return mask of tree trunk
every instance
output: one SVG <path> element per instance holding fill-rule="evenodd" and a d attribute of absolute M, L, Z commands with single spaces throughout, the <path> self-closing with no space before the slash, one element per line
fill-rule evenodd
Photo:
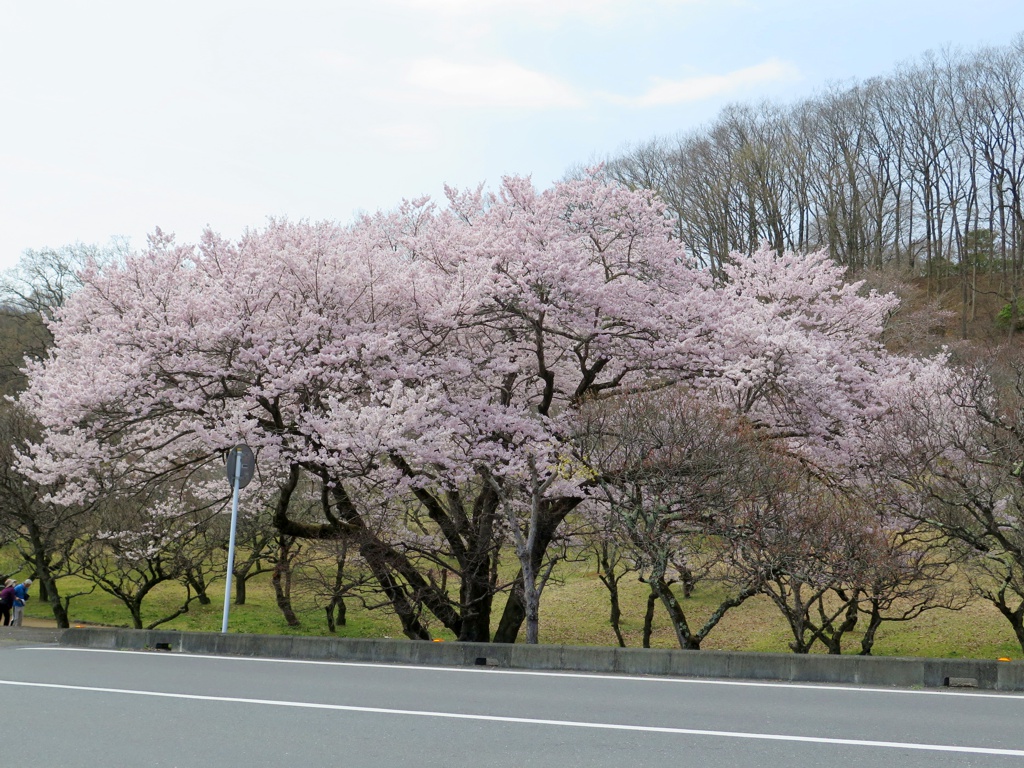
<path fill-rule="evenodd" d="M 619 647 L 626 648 L 626 643 L 622 634 L 620 625 L 621 619 L 621 612 L 617 587 L 617 582 L 610 596 L 610 624 L 616 637 Z"/>
<path fill-rule="evenodd" d="M 40 569 L 38 576 L 40 584 L 40 600 L 44 599 L 44 592 L 46 600 L 49 604 L 58 628 L 69 628 L 70 626 L 67 610 L 60 597 L 56 583 L 48 569 Z"/>
<path fill-rule="evenodd" d="M 1021 647 L 1024 652 L 1024 602 L 1022 602 L 1015 608 L 1011 607 L 1005 597 L 1005 586 L 997 593 L 986 593 L 985 597 L 989 599 L 1009 622 L 1013 629 L 1016 638 Z"/>
<path fill-rule="evenodd" d="M 132 620 L 134 629 L 143 629 L 143 624 L 141 614 L 141 600 L 125 602 L 129 610 Z"/>
<path fill-rule="evenodd" d="M 880 627 L 882 620 L 877 600 L 872 600 L 871 603 L 872 608 L 869 617 L 868 625 L 861 640 L 861 649 L 858 655 L 871 655 L 878 628 Z"/>
<path fill-rule="evenodd" d="M 343 597 L 346 555 L 344 549 L 336 562 L 336 568 L 331 598 L 329 604 L 325 607 L 329 632 L 335 633 L 338 625 L 344 626 L 346 622 L 346 614 L 347 608 Z"/>
<path fill-rule="evenodd" d="M 347 607 L 343 597 L 337 596 L 332 598 L 325 610 L 327 615 L 327 622 L 329 631 L 333 633 L 336 632 L 337 626 L 346 626 L 346 619 Z"/>
<path fill-rule="evenodd" d="M 513 585 L 493 639 L 494 643 L 515 643 L 519 630 L 526 616 L 526 612 L 522 594 L 522 574 L 520 573 Z"/>
<path fill-rule="evenodd" d="M 620 628 L 621 617 L 620 599 L 618 585 L 623 574 L 616 575 L 615 566 L 617 558 L 613 558 L 609 551 L 609 543 L 603 542 L 597 551 L 599 568 L 598 576 L 609 592 L 610 610 L 609 622 L 617 639 L 619 647 L 627 647 Z"/>
<path fill-rule="evenodd" d="M 494 589 L 491 577 L 491 557 L 487 555 L 480 555 L 474 558 L 464 576 L 460 591 L 460 598 L 462 614 L 461 630 L 458 635 L 458 639 L 463 642 L 487 642 L 491 641 L 490 626 Z"/>
<path fill-rule="evenodd" d="M 648 595 L 643 631 L 642 647 L 647 648 L 651 647 L 650 643 L 653 630 L 653 621 L 658 598 L 656 591 L 652 588 Z"/>
<path fill-rule="evenodd" d="M 531 559 L 535 572 L 539 571 L 545 553 L 553 540 L 558 527 L 565 518 L 579 503 L 580 499 L 560 499 L 545 509 L 539 520 Z M 519 630 L 526 617 L 526 610 L 523 594 L 523 575 L 521 569 L 511 590 L 497 630 L 492 642 L 501 643 L 515 643 Z"/>
<path fill-rule="evenodd" d="M 525 617 L 527 633 L 527 644 L 535 645 L 539 643 L 539 593 L 537 589 L 536 576 L 531 567 L 524 574 L 524 589 Z"/>
<path fill-rule="evenodd" d="M 833 629 L 831 633 L 828 637 L 823 639 L 830 655 L 841 655 L 841 644 L 843 636 L 855 628 L 859 617 L 859 610 L 855 592 L 852 599 L 847 603 L 845 615 L 843 623 Z"/>
<path fill-rule="evenodd" d="M 293 554 L 291 548 L 293 541 L 288 537 L 281 537 L 278 561 L 274 568 L 271 581 L 275 592 L 276 602 L 288 625 L 294 627 L 300 626 L 300 622 L 293 609 L 290 596 Z"/>
<path fill-rule="evenodd" d="M 667 611 L 681 649 L 687 650 L 700 650 L 700 639 L 694 636 L 690 631 L 687 620 L 678 600 L 669 585 L 664 579 L 659 577 L 651 580 L 652 589 L 656 590 L 658 596 Z"/>
<path fill-rule="evenodd" d="M 201 605 L 209 605 L 213 602 L 207 593 L 207 582 L 201 573 L 188 573 L 186 579 L 187 583 L 192 587 L 196 594 L 196 598 Z"/>
<path fill-rule="evenodd" d="M 39 585 L 39 595 L 40 601 L 45 601 L 49 604 L 58 628 L 70 628 L 67 609 L 60 596 L 58 587 L 50 569 L 50 556 L 45 546 L 38 528 L 34 524 L 28 526 L 29 536 L 35 560 L 34 564 Z"/>
<path fill-rule="evenodd" d="M 279 564 L 273 571 L 272 580 L 272 584 L 274 588 L 277 606 L 281 611 L 288 625 L 294 627 L 300 626 L 300 622 L 293 609 L 290 597 L 290 572 Z"/>
<path fill-rule="evenodd" d="M 360 552 L 402 624 L 403 632 L 408 638 L 415 640 L 430 640 L 430 634 L 420 621 L 418 609 L 409 599 L 409 595 L 403 585 L 392 574 L 388 561 L 388 549 L 386 545 L 369 536 L 360 546 Z"/>

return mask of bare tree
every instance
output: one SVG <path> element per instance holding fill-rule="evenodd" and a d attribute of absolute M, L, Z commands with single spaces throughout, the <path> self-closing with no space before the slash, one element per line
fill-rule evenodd
<path fill-rule="evenodd" d="M 192 590 L 189 570 L 201 567 L 209 552 L 208 548 L 196 545 L 201 535 L 202 521 L 187 513 L 167 506 L 157 509 L 159 502 L 153 499 L 109 499 L 97 519 L 95 532 L 77 542 L 72 554 L 87 579 L 122 603 L 128 611 L 134 627 L 151 629 L 188 612 L 191 603 L 200 596 Z M 147 623 L 143 617 L 143 605 L 157 586 L 177 581 L 185 586 L 185 595 L 180 604 Z"/>
<path fill-rule="evenodd" d="M 903 65 L 887 76 L 833 88 L 792 106 L 738 104 L 727 107 L 707 127 L 673 138 L 655 138 L 629 148 L 607 163 L 611 175 L 629 186 L 654 188 L 671 209 L 678 234 L 694 256 L 716 272 L 731 250 L 749 251 L 765 241 L 777 248 L 830 249 L 835 259 L 855 271 L 893 265 L 912 279 L 923 279 L 932 298 L 957 290 L 960 302 L 960 337 L 986 332 L 983 326 L 973 332 L 978 295 L 992 291 L 1004 300 L 999 330 L 1011 335 L 1024 325 L 1020 290 L 1024 272 L 1024 91 L 1019 87 L 1024 71 L 1024 39 L 1022 35 L 1009 46 L 967 52 L 946 50 Z"/>
<path fill-rule="evenodd" d="M 636 572 L 636 565 L 628 556 L 621 545 L 617 542 L 613 522 L 608 516 L 604 516 L 603 525 L 593 532 L 589 539 L 591 553 L 597 564 L 597 575 L 609 594 L 609 623 L 615 635 L 619 647 L 626 647 L 626 642 L 621 629 L 622 612 L 619 585 L 622 579 L 628 575 Z"/>
<path fill-rule="evenodd" d="M 347 623 L 347 600 L 354 598 L 364 606 L 368 605 L 367 597 L 375 594 L 373 576 L 361 560 L 356 549 L 346 540 L 309 542 L 301 563 L 301 568 L 294 572 L 293 576 L 305 594 L 313 600 L 314 604 L 325 612 L 328 630 L 332 633 Z"/>
<path fill-rule="evenodd" d="M 759 580 L 744 578 L 728 568 L 737 524 L 734 512 L 744 497 L 761 492 L 763 482 L 774 477 L 763 470 L 769 454 L 751 432 L 712 408 L 702 407 L 675 388 L 592 404 L 585 412 L 581 430 L 581 453 L 595 472 L 600 498 L 618 542 L 665 609 L 681 648 L 696 650 L 725 614 L 759 591 Z M 700 627 L 693 627 L 681 601 L 705 579 L 728 586 L 727 595 Z M 683 587 L 683 596 L 678 595 L 676 584 Z"/>
<path fill-rule="evenodd" d="M 970 572 L 975 592 L 993 604 L 1007 620 L 1024 649 L 1024 490 L 1021 483 L 1021 469 L 1024 465 L 1024 365 L 1015 351 L 967 366 L 949 385 L 944 407 L 931 407 L 926 403 L 905 403 L 891 418 L 887 442 L 900 448 L 885 459 L 883 470 L 896 490 L 890 503 L 899 504 L 899 514 L 937 535 Z"/>

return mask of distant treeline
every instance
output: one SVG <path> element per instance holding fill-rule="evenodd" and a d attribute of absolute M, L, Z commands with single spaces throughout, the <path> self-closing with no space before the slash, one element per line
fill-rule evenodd
<path fill-rule="evenodd" d="M 1008 301 L 1015 301 L 1024 255 L 1024 38 L 1021 34 L 1009 47 L 930 53 L 888 75 L 850 86 L 836 87 L 793 105 L 743 104 L 728 107 L 707 127 L 669 138 L 664 136 L 630 148 L 608 162 L 608 172 L 629 186 L 656 189 L 674 211 L 680 237 L 694 255 L 716 269 L 731 251 L 752 252 L 762 241 L 779 250 L 829 248 L 836 259 L 853 270 L 896 262 L 931 280 L 959 271 L 964 276 L 997 271 L 1004 275 Z"/>

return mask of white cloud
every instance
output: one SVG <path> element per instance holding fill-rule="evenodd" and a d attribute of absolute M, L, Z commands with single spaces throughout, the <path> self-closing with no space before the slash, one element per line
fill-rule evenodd
<path fill-rule="evenodd" d="M 511 61 L 467 64 L 452 62 L 434 58 L 413 61 L 407 77 L 408 83 L 428 93 L 431 99 L 441 98 L 447 103 L 462 106 L 488 106 L 526 108 L 572 107 L 581 105 L 584 101 L 572 88 L 545 74 L 527 69 Z"/>
<path fill-rule="evenodd" d="M 632 98 L 622 97 L 610 97 L 614 101 L 640 107 L 662 106 L 697 101 L 738 92 L 748 88 L 778 82 L 791 82 L 800 78 L 800 70 L 794 65 L 774 57 L 759 64 L 722 75 L 705 75 L 676 80 L 656 79 L 653 85 L 641 96 Z"/>

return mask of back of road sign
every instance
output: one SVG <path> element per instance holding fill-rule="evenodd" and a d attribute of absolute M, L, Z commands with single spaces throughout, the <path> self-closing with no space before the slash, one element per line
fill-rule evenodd
<path fill-rule="evenodd" d="M 228 452 L 226 462 L 226 472 L 228 481 L 232 488 L 234 487 L 235 477 L 235 472 L 238 456 L 241 455 L 241 467 L 239 475 L 239 488 L 243 488 L 247 486 L 254 476 L 255 466 L 255 458 L 252 450 L 247 445 L 243 444 L 234 447 Z"/>

